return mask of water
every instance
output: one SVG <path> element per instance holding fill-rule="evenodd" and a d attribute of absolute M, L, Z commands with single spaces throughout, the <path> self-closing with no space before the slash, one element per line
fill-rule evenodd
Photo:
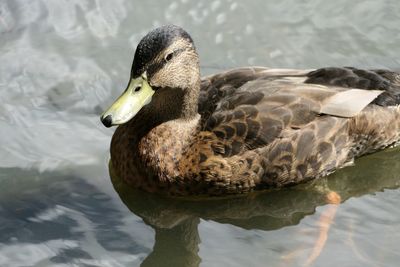
<path fill-rule="evenodd" d="M 349 167 L 321 181 L 283 191 L 259 194 L 244 198 L 222 199 L 203 202 L 166 199 L 127 189 L 117 180 L 111 181 L 108 174 L 109 142 L 113 131 L 100 126 L 99 114 L 119 94 L 126 84 L 135 46 L 143 35 L 153 27 L 167 23 L 181 24 L 192 34 L 200 55 L 203 75 L 233 67 L 251 65 L 293 68 L 310 68 L 331 65 L 400 69 L 400 36 L 398 32 L 400 8 L 398 1 L 276 1 L 166 1 L 20 0 L 0 0 L 0 174 L 0 266 L 274 266 L 303 266 L 310 255 L 318 235 L 320 217 L 333 208 L 326 203 L 323 193 L 326 188 L 339 192 L 344 202 L 338 208 L 324 248 L 312 266 L 397 266 L 400 259 L 400 214 L 397 209 L 400 198 L 400 150 L 387 150 L 358 160 L 355 167 Z"/>

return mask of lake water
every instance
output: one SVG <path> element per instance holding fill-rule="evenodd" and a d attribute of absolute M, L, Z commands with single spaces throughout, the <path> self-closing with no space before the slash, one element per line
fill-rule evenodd
<path fill-rule="evenodd" d="M 257 194 L 246 197 L 205 201 L 170 200 L 131 190 L 115 179 L 111 180 L 108 172 L 109 144 L 114 129 L 105 129 L 99 122 L 99 114 L 126 87 L 135 46 L 143 35 L 152 28 L 167 23 L 175 23 L 187 29 L 194 39 L 200 55 L 203 75 L 235 67 L 249 65 L 292 68 L 313 68 L 323 66 L 350 66 L 400 69 L 400 4 L 397 0 L 387 1 L 299 1 L 295 0 L 273 1 L 210 1 L 46 0 L 0 0 L 0 266 L 281 266 L 400 266 L 400 149 L 387 150 L 358 160 L 355 166 L 346 168 L 320 181 L 281 191 Z M 335 212 L 333 222 L 330 226 L 325 246 L 314 261 L 308 262 L 320 229 L 320 218 Z M 324 194 L 328 189 L 339 192 L 343 202 L 337 207 L 327 204 Z"/>

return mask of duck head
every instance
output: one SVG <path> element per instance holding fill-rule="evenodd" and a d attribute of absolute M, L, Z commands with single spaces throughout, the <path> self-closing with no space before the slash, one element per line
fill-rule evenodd
<path fill-rule="evenodd" d="M 189 118 L 197 114 L 197 101 L 200 84 L 199 62 L 197 53 L 192 39 L 188 33 L 178 26 L 172 25 L 169 25 L 154 29 L 150 32 L 142 39 L 138 45 L 135 53 L 131 71 L 131 76 L 127 87 L 120 97 L 101 115 L 101 121 L 107 127 L 123 124 L 129 121 L 144 108 L 150 110 L 166 120 L 176 118 Z"/>

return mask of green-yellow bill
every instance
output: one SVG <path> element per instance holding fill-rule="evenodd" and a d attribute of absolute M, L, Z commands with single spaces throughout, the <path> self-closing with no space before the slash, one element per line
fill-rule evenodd
<path fill-rule="evenodd" d="M 147 81 L 146 75 L 143 75 L 135 79 L 131 79 L 126 90 L 124 92 L 101 116 L 101 120 L 105 126 L 110 127 L 110 126 L 119 125 L 127 122 L 135 116 L 140 110 L 143 106 L 151 102 L 152 96 L 155 91 L 151 87 Z"/>

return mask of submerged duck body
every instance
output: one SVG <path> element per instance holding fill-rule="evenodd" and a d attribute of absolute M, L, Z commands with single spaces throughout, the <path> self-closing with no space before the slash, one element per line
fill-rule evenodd
<path fill-rule="evenodd" d="M 123 95 L 102 115 L 102 121 L 107 126 L 118 125 L 111 142 L 111 163 L 114 173 L 133 186 L 147 191 L 175 195 L 222 195 L 247 193 L 257 189 L 278 188 L 296 184 L 324 176 L 352 162 L 354 158 L 391 146 L 397 145 L 400 139 L 400 74 L 385 70 L 363 70 L 352 68 L 324 68 L 316 70 L 289 70 L 258 67 L 239 68 L 200 79 L 198 58 L 192 39 L 184 30 L 176 26 L 169 25 L 153 30 L 142 39 L 136 50 L 129 84 Z"/>

